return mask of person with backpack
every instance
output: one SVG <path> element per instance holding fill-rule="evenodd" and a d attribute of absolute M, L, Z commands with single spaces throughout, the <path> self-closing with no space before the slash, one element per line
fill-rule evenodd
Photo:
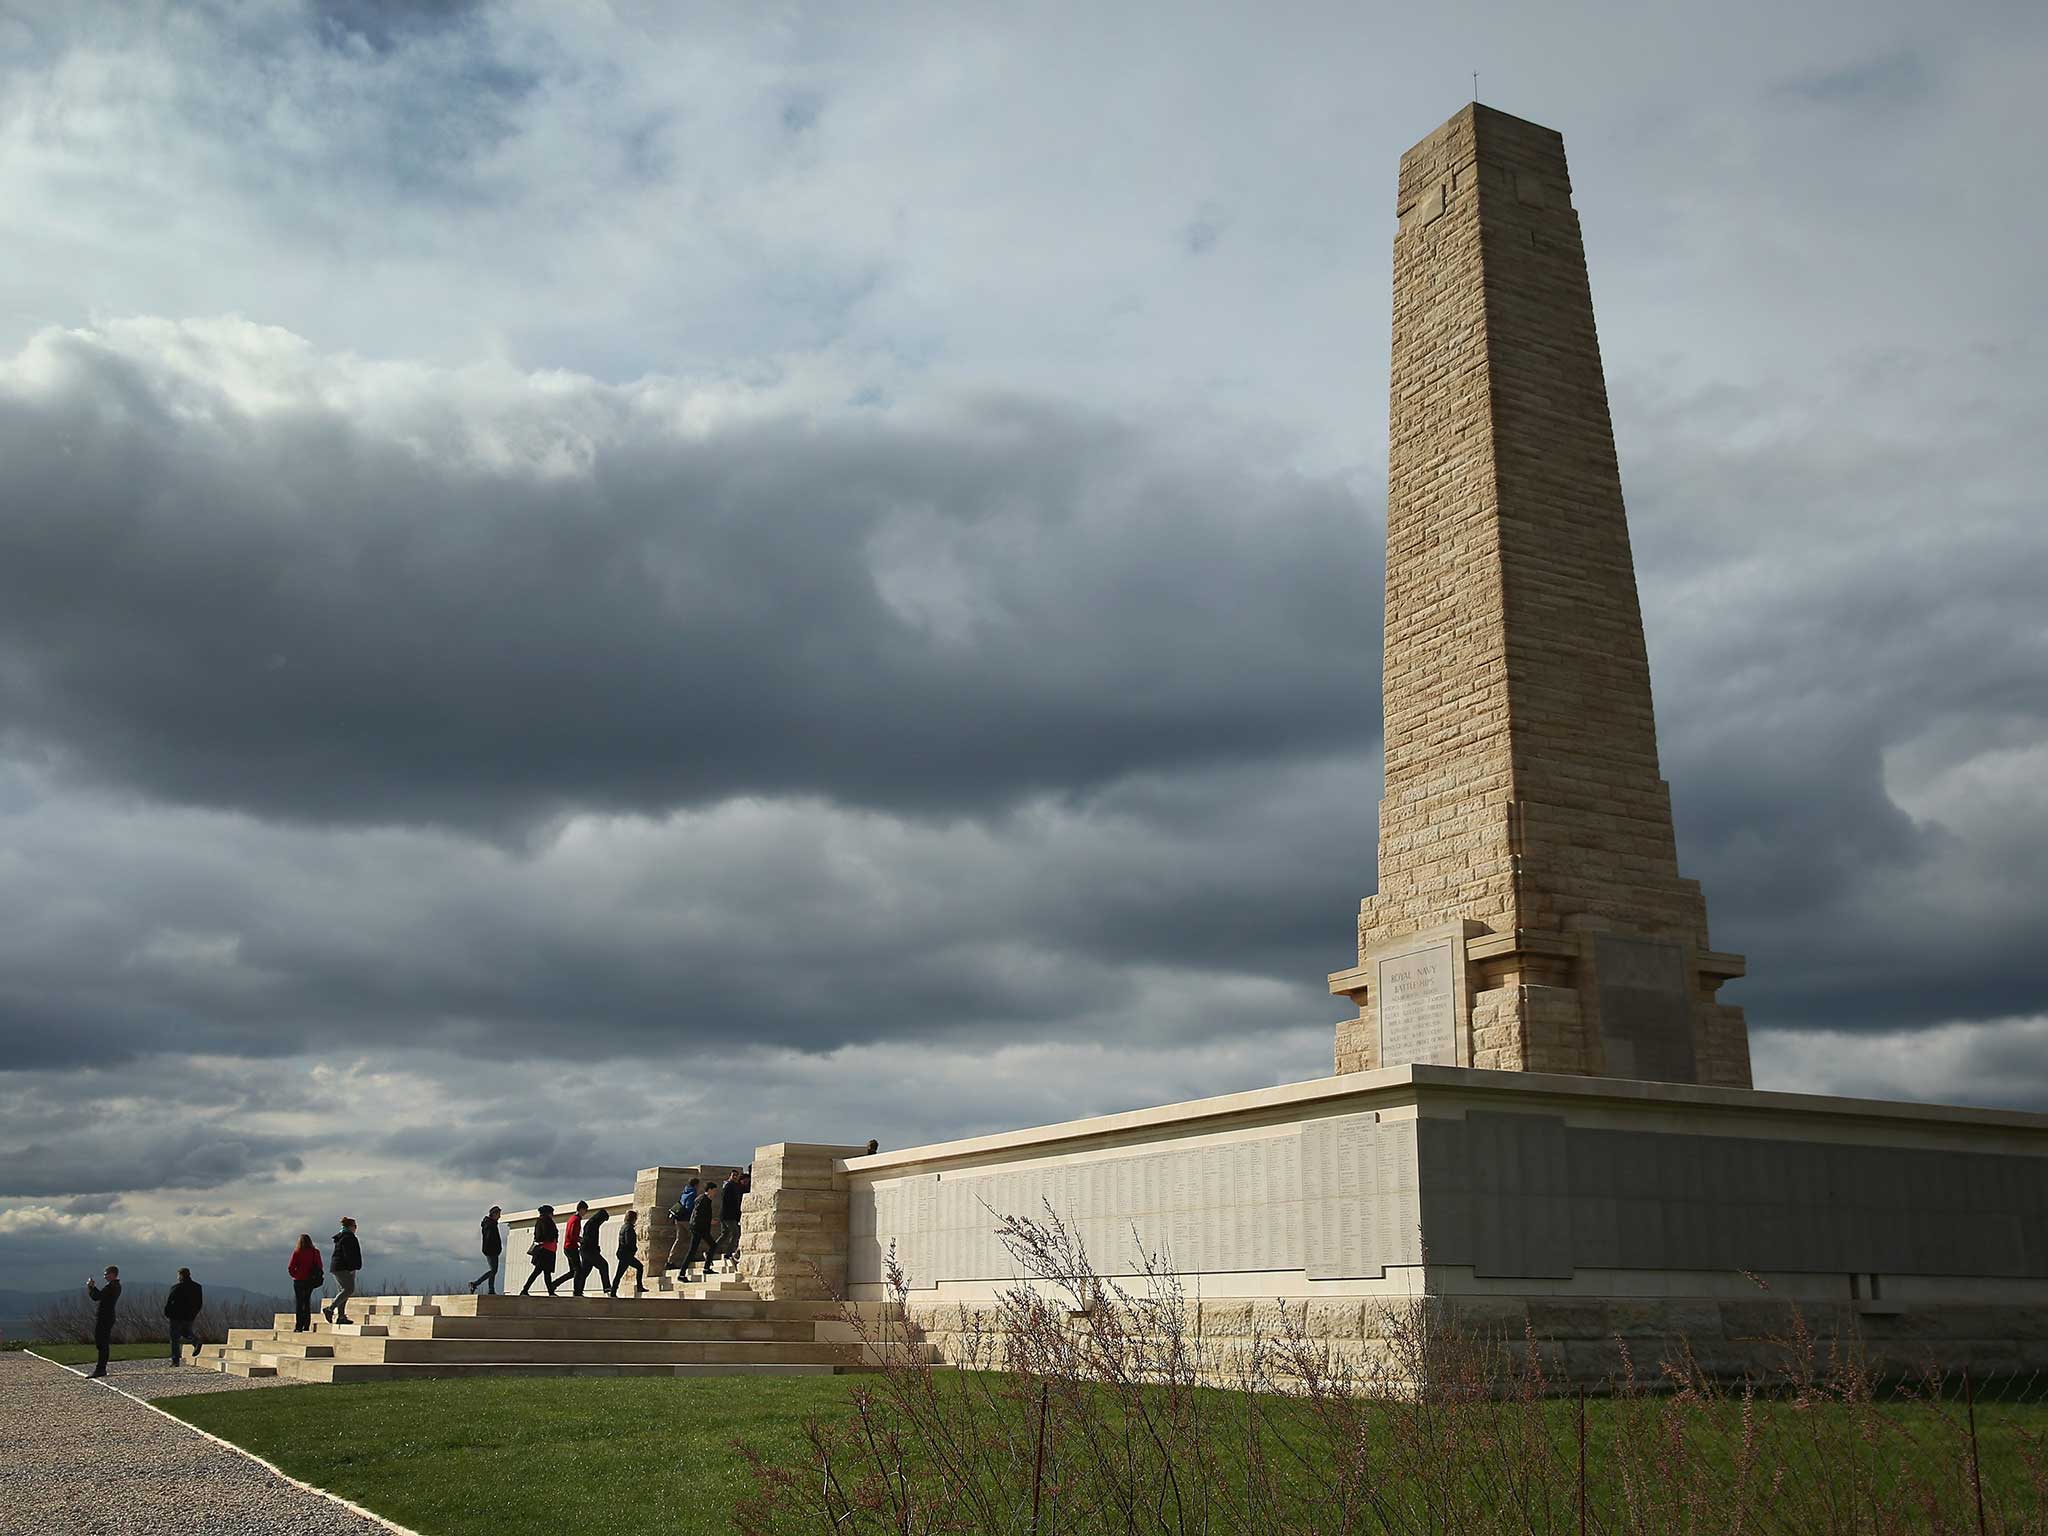
<path fill-rule="evenodd" d="M 691 1241 L 681 1268 L 681 1278 L 687 1279 L 689 1269 L 700 1251 L 704 1254 L 707 1279 L 710 1272 L 711 1257 L 713 1251 L 717 1201 L 709 1192 L 703 1192 L 694 1202 L 690 1213 L 689 1226 Z"/>
<path fill-rule="evenodd" d="M 195 1363 L 201 1346 L 192 1324 L 203 1307 L 203 1288 L 191 1278 L 190 1268 L 180 1267 L 177 1272 L 179 1278 L 166 1295 L 163 1312 L 169 1324 L 170 1362 L 173 1367 L 181 1364 L 182 1343 L 189 1342 L 193 1348 Z"/>
<path fill-rule="evenodd" d="M 288 1274 L 292 1280 L 296 1310 L 295 1333 L 308 1331 L 310 1326 L 311 1297 L 321 1289 L 325 1279 L 319 1251 L 309 1234 L 301 1233 L 288 1262 Z"/>
<path fill-rule="evenodd" d="M 356 1224 L 353 1218 L 344 1216 L 341 1221 L 342 1230 L 333 1235 L 330 1266 L 337 1284 L 337 1294 L 332 1304 L 324 1304 L 321 1309 L 323 1317 L 331 1323 L 348 1324 L 352 1322 L 346 1311 L 347 1302 L 354 1293 L 357 1274 L 362 1265 L 362 1254 L 356 1234 Z"/>
<path fill-rule="evenodd" d="M 624 1283 L 626 1272 L 629 1267 L 635 1272 L 636 1296 L 645 1295 L 644 1267 L 638 1256 L 637 1209 L 628 1209 L 624 1214 L 618 1236 L 615 1256 L 616 1266 L 612 1284 L 606 1293 L 615 1299 Z"/>
<path fill-rule="evenodd" d="M 598 1275 L 602 1289 L 608 1294 L 612 1287 L 611 1273 L 602 1253 L 601 1229 L 609 1215 L 604 1209 L 595 1209 L 584 1215 L 579 1228 L 579 1261 L 572 1294 L 579 1296 L 583 1295 L 586 1282 L 594 1270 Z"/>
<path fill-rule="evenodd" d="M 95 1303 L 94 1341 L 97 1351 L 97 1363 L 90 1377 L 107 1376 L 113 1332 L 116 1324 L 116 1312 L 121 1290 L 118 1267 L 109 1265 L 104 1271 L 101 1284 L 88 1280 L 86 1287 L 88 1298 Z"/>
<path fill-rule="evenodd" d="M 670 1250 L 663 1264 L 664 1270 L 676 1268 L 675 1254 L 685 1247 L 685 1241 L 689 1234 L 691 1214 L 700 1191 L 700 1179 L 691 1177 L 678 1201 L 666 1212 L 668 1220 L 675 1224 L 675 1231 Z"/>
<path fill-rule="evenodd" d="M 520 1292 L 522 1296 L 528 1294 L 535 1279 L 540 1278 L 546 1283 L 549 1294 L 553 1294 L 558 1229 L 553 1217 L 554 1207 L 544 1204 L 539 1207 L 528 1253 L 532 1268 Z"/>
<path fill-rule="evenodd" d="M 481 1251 L 488 1264 L 486 1271 L 468 1284 L 469 1292 L 474 1295 L 480 1285 L 488 1285 L 488 1294 L 497 1294 L 497 1276 L 502 1249 L 502 1243 L 498 1225 L 502 1209 L 494 1205 L 480 1223 Z"/>

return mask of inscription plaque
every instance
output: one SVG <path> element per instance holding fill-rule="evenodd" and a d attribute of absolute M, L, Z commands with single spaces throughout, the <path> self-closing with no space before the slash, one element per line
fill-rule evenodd
<path fill-rule="evenodd" d="M 1602 934 L 1595 941 L 1599 1026 L 1607 1073 L 1615 1076 L 1679 1082 L 1697 1081 L 1689 989 L 1683 949 L 1670 942 Z"/>
<path fill-rule="evenodd" d="M 1452 945 L 1446 943 L 1380 959 L 1377 968 L 1377 1007 L 1381 1067 L 1415 1064 L 1456 1065 L 1456 1011 Z"/>

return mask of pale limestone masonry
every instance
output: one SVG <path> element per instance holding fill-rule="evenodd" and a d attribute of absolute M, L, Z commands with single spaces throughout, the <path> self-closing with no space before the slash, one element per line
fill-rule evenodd
<path fill-rule="evenodd" d="M 861 1154 L 863 1147 L 804 1143 L 782 1143 L 758 1148 L 753 1165 L 753 1185 L 743 1208 L 739 1262 L 740 1279 L 763 1301 L 817 1301 L 845 1294 L 848 1245 L 848 1200 L 844 1158 Z"/>
<path fill-rule="evenodd" d="M 1446 930 L 1462 985 L 1443 1009 L 1456 1046 L 1431 1060 L 1481 1067 L 1749 1086 L 1749 1056 L 1742 1010 L 1718 1002 L 1715 989 L 1744 970 L 1741 958 L 1711 949 L 1701 889 L 1678 872 L 1668 788 L 1661 779 L 1645 643 L 1584 253 L 1560 134 L 1476 104 L 1464 109 L 1402 157 L 1397 198 L 1384 660 L 1385 786 L 1380 812 L 1378 892 L 1361 904 L 1358 967 L 1331 976 L 1331 991 L 1357 1002 L 1360 1014 L 1337 1028 L 1336 1071 L 1372 1070 L 1381 1063 L 1377 959 L 1423 933 Z"/>

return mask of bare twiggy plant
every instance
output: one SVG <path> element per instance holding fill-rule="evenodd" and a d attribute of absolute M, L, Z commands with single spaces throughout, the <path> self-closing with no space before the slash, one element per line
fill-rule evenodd
<path fill-rule="evenodd" d="M 1604 1340 L 1609 1365 L 1592 1396 L 1562 1382 L 1563 1347 L 1529 1332 L 1517 1338 L 1468 1326 L 1454 1307 L 1428 1297 L 1388 1304 L 1361 1338 L 1318 1337 L 1301 1307 L 1228 1302 L 1229 1335 L 1204 1326 L 1208 1311 L 1179 1274 L 1141 1246 L 1128 1283 L 1102 1275 L 1075 1229 L 1048 1206 L 1039 1217 L 991 1217 L 1020 1277 L 988 1303 L 918 1304 L 892 1252 L 885 1303 L 839 1309 L 877 1369 L 855 1385 L 845 1418 L 808 1424 L 805 1459 L 777 1465 L 748 1452 L 754 1485 L 736 1515 L 746 1536 L 979 1533 L 983 1536 L 1192 1536 L 1457 1533 L 1748 1536 L 1901 1536 L 1908 1532 L 2048 1533 L 2048 1450 L 2037 1382 L 1972 1380 L 1967 1404 L 1957 1396 L 1963 1378 L 1936 1370 L 1904 1381 L 1881 1379 L 1848 1342 L 1815 1336 L 1796 1307 L 1747 1373 L 1710 1370 L 1685 1341 Z M 926 1320 L 937 1321 L 953 1364 L 935 1362 Z"/>

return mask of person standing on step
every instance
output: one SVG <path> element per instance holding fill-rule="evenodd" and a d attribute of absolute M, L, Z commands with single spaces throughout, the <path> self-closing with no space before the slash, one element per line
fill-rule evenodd
<path fill-rule="evenodd" d="M 690 1229 L 690 1218 L 700 1191 L 700 1180 L 694 1176 L 689 1181 L 675 1205 L 666 1213 L 670 1221 L 676 1225 L 670 1250 L 663 1264 L 664 1271 L 676 1267 L 675 1253 L 685 1248 Z"/>
<path fill-rule="evenodd" d="M 628 1267 L 635 1273 L 636 1297 L 644 1295 L 645 1285 L 644 1266 L 638 1257 L 637 1209 L 628 1209 L 624 1214 L 618 1236 L 615 1254 L 616 1268 L 608 1294 L 615 1298 L 623 1286 Z"/>
<path fill-rule="evenodd" d="M 532 1268 L 520 1292 L 522 1296 L 528 1294 L 536 1277 L 544 1280 L 552 1296 L 558 1232 L 553 1216 L 554 1208 L 550 1205 L 540 1205 L 528 1253 Z"/>
<path fill-rule="evenodd" d="M 167 1294 L 163 1309 L 168 1325 L 171 1364 L 175 1367 L 181 1363 L 182 1343 L 190 1342 L 196 1362 L 201 1345 L 192 1324 L 203 1307 L 203 1289 L 192 1277 L 189 1268 L 180 1267 L 177 1272 L 178 1278 Z"/>
<path fill-rule="evenodd" d="M 351 1324 L 346 1310 L 348 1301 L 354 1293 L 357 1274 L 363 1264 L 354 1218 L 344 1216 L 341 1222 L 342 1230 L 333 1235 L 330 1267 L 337 1284 L 337 1294 L 331 1305 L 322 1305 L 322 1317 L 332 1323 Z"/>
<path fill-rule="evenodd" d="M 720 1208 L 721 1232 L 717 1255 L 727 1260 L 732 1268 L 736 1269 L 743 1193 L 739 1169 L 735 1168 L 729 1172 L 720 1190 Z"/>
<path fill-rule="evenodd" d="M 700 1194 L 692 1206 L 689 1223 L 691 1242 L 682 1265 L 681 1276 L 686 1281 L 690 1267 L 700 1251 L 704 1254 L 708 1279 L 713 1248 L 713 1230 L 716 1214 L 717 1200 L 708 1191 Z"/>
<path fill-rule="evenodd" d="M 502 1250 L 502 1242 L 498 1225 L 502 1209 L 494 1205 L 481 1222 L 481 1252 L 488 1264 L 484 1274 L 469 1282 L 468 1291 L 474 1295 L 480 1285 L 488 1285 L 490 1294 L 497 1294 L 497 1276 Z"/>
<path fill-rule="evenodd" d="M 311 1297 L 324 1285 L 324 1275 L 319 1251 L 309 1234 L 301 1233 L 288 1263 L 288 1272 L 293 1284 L 296 1312 L 295 1333 L 306 1332 L 310 1326 Z"/>
<path fill-rule="evenodd" d="M 584 1214 L 579 1230 L 579 1249 L 578 1266 L 573 1293 L 578 1296 L 583 1295 L 586 1282 L 593 1270 L 598 1274 L 601 1288 L 608 1295 L 612 1288 L 611 1272 L 603 1256 L 601 1229 L 608 1217 L 608 1212 L 600 1208 Z"/>
<path fill-rule="evenodd" d="M 566 1266 L 565 1272 L 559 1279 L 551 1276 L 548 1283 L 550 1294 L 554 1294 L 558 1284 L 576 1282 L 572 1288 L 575 1294 L 580 1294 L 580 1238 L 582 1221 L 588 1209 L 588 1202 L 580 1199 L 564 1227 L 561 1242 L 562 1258 Z"/>
<path fill-rule="evenodd" d="M 107 1375 L 113 1333 L 116 1321 L 116 1311 L 121 1290 L 118 1267 L 109 1265 L 105 1270 L 99 1284 L 89 1279 L 86 1285 L 87 1297 L 96 1304 L 94 1331 L 94 1341 L 97 1351 L 97 1363 L 90 1377 L 103 1377 Z"/>

